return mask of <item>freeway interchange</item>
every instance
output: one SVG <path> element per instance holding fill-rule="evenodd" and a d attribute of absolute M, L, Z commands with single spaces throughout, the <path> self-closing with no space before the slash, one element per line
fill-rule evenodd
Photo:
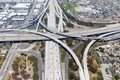
<path fill-rule="evenodd" d="M 74 52 L 66 45 L 59 40 L 55 38 L 50 35 L 43 33 L 38 32 L 29 30 L 24 30 L 14 29 L 12 30 L 11 28 L 11 31 L 19 31 L 23 32 L 32 33 L 32 37 L 34 34 L 34 36 L 37 35 L 37 37 L 40 36 L 42 36 L 50 39 L 54 41 L 58 44 L 64 47 L 70 54 L 75 60 L 77 64 L 77 65 L 81 66 L 78 59 L 77 58 Z M 84 64 L 83 65 L 86 65 L 87 65 L 86 60 L 87 55 L 88 51 L 91 46 L 96 40 L 92 40 L 94 41 L 91 41 L 90 45 L 87 45 L 90 47 L 86 48 L 84 56 L 83 61 Z M 115 31 L 112 31 L 104 34 L 97 38 L 99 39 L 103 37 L 108 35 L 109 36 L 116 33 L 116 34 L 120 32 L 119 30 Z M 81 74 L 81 70 L 83 70 L 84 70 L 85 73 L 86 74 L 85 77 L 86 78 L 86 77 L 86 76 L 90 75 L 86 73 L 87 72 L 85 71 L 89 69 L 86 69 L 85 68 L 87 68 L 87 66 L 84 66 L 84 67 L 84 69 L 82 69 L 82 67 L 79 67 L 80 70 L 79 70 Z M 84 80 L 89 80 L 89 79 L 90 78 L 88 77 L 87 77 L 88 79 L 87 79 Z M 81 75 L 83 75 L 82 73 Z M 39 34 L 39 35 L 38 36 L 38 34 Z M 12 36 L 11 35 L 11 37 L 12 37 Z M 33 38 L 34 38 L 35 37 L 33 37 Z M 18 40 L 19 40 L 19 39 L 18 38 Z"/>
<path fill-rule="evenodd" d="M 102 28 L 95 29 L 89 30 L 85 30 L 80 32 L 76 31 L 78 32 L 74 32 L 62 33 L 64 32 L 58 33 L 53 33 L 55 34 L 47 33 L 43 33 L 51 36 L 52 36 L 58 39 L 74 38 L 80 38 L 82 41 L 82 37 L 84 41 L 84 37 L 86 39 L 97 39 L 97 36 L 96 38 L 94 37 L 87 37 L 87 36 L 99 34 L 99 35 L 102 34 L 103 34 L 119 30 L 120 29 L 119 25 L 120 27 L 120 24 L 112 24 L 114 25 L 110 25 L 106 27 Z M 49 40 L 48 41 L 51 39 L 45 37 L 29 33 L 30 32 L 26 33 L 22 34 L 22 35 L 18 33 L 19 34 L 14 33 L 14 31 L 18 31 L 19 33 L 20 29 L 1 29 L 0 32 L 4 32 L 0 34 L 0 42 L 4 42 L 11 41 L 15 42 L 24 41 L 22 42 L 31 40 L 35 41 L 34 40 L 38 41 L 36 40 L 40 41 L 47 40 L 45 41 Z M 12 33 L 8 33 L 6 32 L 11 32 L 12 30 Z"/>
<path fill-rule="evenodd" d="M 79 67 L 78 69 L 80 80 L 90 80 L 89 73 L 87 65 L 87 55 L 90 48 L 95 42 L 105 36 L 109 36 L 120 33 L 120 24 L 116 24 L 110 25 L 106 27 L 89 30 L 79 31 L 64 33 L 63 30 L 63 25 L 65 25 L 64 21 L 63 20 L 63 16 L 65 16 L 62 10 L 58 4 L 56 0 L 46 0 L 43 11 L 38 18 L 39 18 L 36 29 L 35 30 L 23 29 L 1 29 L 0 32 L 1 32 L 0 37 L 0 42 L 18 42 L 18 43 L 14 43 L 9 51 L 0 71 L 0 80 L 6 80 L 9 70 L 13 62 L 15 56 L 18 50 L 19 43 L 19 42 L 40 41 L 46 41 L 46 45 L 45 50 L 46 48 L 45 55 L 46 55 L 45 62 L 45 80 L 63 80 L 61 69 L 60 60 L 59 50 L 59 46 L 62 46 L 69 54 L 73 58 L 75 62 L 78 66 Z M 92 39 L 92 40 L 88 45 L 85 50 L 83 58 L 83 63 L 81 64 L 78 58 L 74 52 L 64 43 L 59 39 L 65 39 L 67 38 L 78 38 L 82 40 L 83 38 L 88 39 Z M 45 14 L 47 14 L 48 21 L 47 26 L 46 28 L 46 26 L 42 24 L 42 20 Z M 38 28 L 41 24 L 43 26 L 46 31 L 42 33 L 40 32 L 38 32 Z M 59 23 L 57 25 L 56 22 L 56 15 L 59 19 Z M 27 19 L 25 22 L 25 23 L 29 23 L 29 19 L 28 17 Z M 22 32 L 22 34 L 16 34 L 13 32 Z M 91 38 L 95 35 L 99 35 L 99 37 Z M 26 28 L 27 25 L 26 24 L 21 28 Z M 32 11 L 31 12 L 29 15 L 29 18 L 32 12 Z M 58 28 L 55 26 L 58 25 Z M 7 33 L 10 32 L 11 32 L 11 34 Z M 40 77 L 41 76 L 40 74 L 42 73 L 39 73 Z M 34 8 L 33 6 L 32 10 L 33 10 Z M 49 10 L 49 12 L 46 11 Z M 39 65 L 40 67 L 40 64 Z"/>

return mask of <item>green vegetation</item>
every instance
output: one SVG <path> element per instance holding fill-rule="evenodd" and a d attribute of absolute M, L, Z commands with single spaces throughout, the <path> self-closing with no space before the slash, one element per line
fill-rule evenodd
<path fill-rule="evenodd" d="M 66 11 L 69 10 L 70 10 L 70 12 L 76 13 L 75 8 L 75 3 L 71 2 L 66 3 L 62 4 L 62 6 Z"/>
<path fill-rule="evenodd" d="M 27 54 L 21 53 L 22 56 L 27 56 Z"/>
<path fill-rule="evenodd" d="M 100 62 L 101 64 L 99 57 L 98 52 L 97 54 L 97 50 L 95 50 L 96 47 L 101 45 L 105 45 L 107 43 L 105 42 L 96 42 L 91 48 L 90 53 L 89 51 L 89 55 L 93 57 L 99 66 L 100 66 Z M 101 47 L 99 48 L 101 52 L 104 52 L 104 48 Z"/>
<path fill-rule="evenodd" d="M 119 74 L 115 74 L 114 77 L 115 80 L 119 80 L 120 79 L 120 75 Z"/>
<path fill-rule="evenodd" d="M 41 44 L 42 43 L 36 42 L 34 47 L 31 49 L 36 50 L 38 50 L 40 48 Z"/>
<path fill-rule="evenodd" d="M 69 74 L 69 79 L 75 79 L 75 74 L 71 71 Z"/>
<path fill-rule="evenodd" d="M 97 77 L 93 77 L 93 79 L 91 80 L 103 80 L 103 78 L 99 68 L 100 66 L 100 62 L 101 64 L 99 57 L 98 53 L 97 55 L 97 50 L 95 50 L 96 47 L 101 45 L 105 45 L 107 43 L 103 42 L 97 42 L 91 47 L 88 58 L 88 62 L 89 70 L 94 74 L 99 75 Z M 101 48 L 100 46 L 100 51 L 103 52 L 104 52 L 104 48 Z"/>
<path fill-rule="evenodd" d="M 77 76 L 76 74 L 78 70 L 78 66 L 77 66 L 72 58 L 70 58 L 69 61 L 69 79 L 72 80 L 70 79 L 78 80 L 79 80 L 78 74 Z M 83 45 L 77 46 L 79 47 L 74 50 L 74 51 L 81 62 L 82 58 L 83 55 L 84 51 L 84 50 L 89 41 L 87 41 L 82 44 Z M 68 40 L 68 45 L 72 47 L 75 46 L 75 45 L 76 44 L 78 44 L 78 42 L 76 43 L 72 40 L 73 41 Z M 75 44 L 73 46 L 73 42 L 74 43 L 75 43 Z"/>
<path fill-rule="evenodd" d="M 94 59 L 95 58 L 93 58 L 90 56 L 88 56 L 88 64 L 89 70 L 93 73 L 97 73 L 98 71 L 99 66 L 98 65 Z"/>
<path fill-rule="evenodd" d="M 89 42 L 90 41 L 87 41 L 85 42 L 77 48 L 74 50 L 74 51 L 81 62 L 82 62 L 82 57 L 85 49 Z"/>
<path fill-rule="evenodd" d="M 75 22 L 79 25 L 87 26 L 92 27 L 104 27 L 108 24 L 106 23 L 98 23 L 86 22 L 82 21 L 68 13 L 64 10 L 64 11 L 69 19 L 70 20 L 73 22 Z M 78 12 L 77 11 L 77 13 L 78 13 Z"/>
<path fill-rule="evenodd" d="M 20 71 L 19 70 L 19 65 L 15 63 L 12 65 L 13 70 L 16 72 Z"/>
<path fill-rule="evenodd" d="M 77 24 L 85 26 L 96 27 L 105 27 L 107 25 L 104 23 L 97 23 L 87 22 L 81 21 L 76 19 L 75 22 L 76 20 Z"/>
<path fill-rule="evenodd" d="M 102 75 L 101 72 L 98 72 L 97 76 L 98 74 L 98 76 L 93 78 L 92 80 L 104 80 L 102 76 L 101 78 Z"/>
<path fill-rule="evenodd" d="M 12 68 L 14 72 L 15 73 L 11 73 L 13 74 L 11 75 L 13 79 L 17 80 L 21 80 L 22 79 L 17 77 L 20 75 L 21 75 L 23 79 L 27 80 L 30 76 L 30 75 L 26 70 L 25 72 L 26 68 L 26 57 L 27 55 L 22 54 L 21 57 L 16 57 L 13 64 L 12 63 Z"/>
<path fill-rule="evenodd" d="M 96 42 L 92 47 L 93 51 L 94 49 L 94 48 L 98 46 L 105 45 L 107 43 L 105 42 Z"/>
<path fill-rule="evenodd" d="M 5 56 L 0 56 L 0 69 L 5 59 Z"/>
<path fill-rule="evenodd" d="M 99 48 L 100 52 L 104 52 L 104 48 L 100 47 Z"/>
<path fill-rule="evenodd" d="M 88 55 L 88 64 L 89 70 L 91 73 L 91 75 L 96 75 L 96 77 L 92 77 L 91 80 L 103 80 L 103 78 L 99 68 L 100 60 L 99 61 L 99 56 L 94 48 L 101 45 L 106 44 L 105 42 L 98 42 L 94 44 L 91 48 Z M 78 69 L 78 66 L 75 64 L 73 59 L 69 59 L 69 79 L 73 79 L 78 80 L 80 79 L 77 79 L 77 75 L 75 74 Z M 74 51 L 81 62 L 83 54 L 86 47 L 90 41 L 87 41 L 85 42 L 77 48 L 74 50 Z M 75 41 L 71 40 L 73 41 L 67 40 L 69 42 L 67 44 L 72 47 L 73 47 L 73 44 L 71 44 Z M 104 51 L 103 49 L 102 51 Z"/>
<path fill-rule="evenodd" d="M 89 70 L 91 73 L 91 75 L 96 75 L 96 77 L 92 77 L 91 80 L 103 80 L 103 78 L 99 68 L 100 60 L 99 61 L 99 56 L 94 48 L 101 45 L 106 44 L 105 42 L 98 42 L 94 44 L 91 48 L 88 55 L 88 64 Z M 69 59 L 69 71 L 70 69 L 69 75 L 69 79 L 73 79 L 72 78 L 74 79 L 78 76 L 74 73 L 77 73 L 74 71 L 77 71 L 78 67 L 77 69 L 77 65 L 75 65 L 73 60 L 71 59 Z M 86 47 L 90 41 L 87 41 L 85 42 L 77 48 L 74 50 L 74 51 L 81 62 L 83 54 Z M 73 76 L 70 76 L 71 75 Z"/>
<path fill-rule="evenodd" d="M 37 59 L 33 56 L 29 56 L 28 59 L 28 61 L 29 59 L 32 64 L 34 72 L 33 79 L 34 80 L 39 80 L 38 71 L 38 63 Z"/>
<path fill-rule="evenodd" d="M 111 54 L 108 56 L 113 57 L 114 57 L 114 54 Z"/>
<path fill-rule="evenodd" d="M 39 51 L 39 53 L 40 53 L 43 60 L 44 60 L 45 54 L 45 42 L 36 42 L 34 47 L 32 49 L 35 51 Z"/>
<path fill-rule="evenodd" d="M 70 71 L 69 74 L 69 79 L 72 80 L 80 80 L 79 77 L 76 76 L 74 72 Z"/>
<path fill-rule="evenodd" d="M 12 76 L 8 76 L 7 80 L 12 80 Z"/>
<path fill-rule="evenodd" d="M 26 64 L 24 63 L 22 64 L 19 65 L 19 66 L 21 70 L 25 70 L 26 68 Z"/>
<path fill-rule="evenodd" d="M 120 50 L 120 49 L 116 47 L 115 50 Z"/>
<path fill-rule="evenodd" d="M 41 52 L 41 56 L 43 60 L 45 57 L 45 42 L 41 42 L 41 48 L 40 46 L 41 51 L 40 49 Z"/>
<path fill-rule="evenodd" d="M 4 48 L 2 47 L 4 46 L 0 46 L 0 49 Z"/>
<path fill-rule="evenodd" d="M 67 27 L 72 28 L 75 26 L 71 23 L 69 21 L 66 25 Z"/>
<path fill-rule="evenodd" d="M 61 52 L 60 50 L 61 54 L 61 61 L 64 62 L 67 52 L 62 48 L 60 48 Z"/>
<path fill-rule="evenodd" d="M 43 59 L 45 58 L 45 50 L 42 50 L 41 53 L 42 60 Z"/>
<path fill-rule="evenodd" d="M 30 73 L 29 75 L 25 70 L 21 70 L 23 71 L 20 71 L 21 75 L 25 80 L 29 78 L 30 77 Z"/>
<path fill-rule="evenodd" d="M 78 69 L 78 67 L 73 60 L 74 59 L 69 59 L 69 66 L 70 70 L 75 71 L 79 70 Z"/>
<path fill-rule="evenodd" d="M 73 39 L 69 38 L 70 39 L 66 39 L 66 43 L 70 48 L 74 47 L 75 43 L 74 45 L 75 41 Z"/>

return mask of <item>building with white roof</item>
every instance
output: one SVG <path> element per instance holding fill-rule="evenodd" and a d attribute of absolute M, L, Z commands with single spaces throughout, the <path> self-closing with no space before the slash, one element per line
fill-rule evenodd
<path fill-rule="evenodd" d="M 3 25 L 4 23 L 4 21 L 0 21 L 0 25 Z"/>
<path fill-rule="evenodd" d="M 0 0 L 0 2 L 33 2 L 33 0 Z"/>
<path fill-rule="evenodd" d="M 23 9 L 21 10 L 25 9 L 29 9 L 31 4 L 32 3 L 17 3 L 16 5 L 11 8 L 16 9 Z"/>
<path fill-rule="evenodd" d="M 0 17 L 5 17 L 7 15 L 1 14 L 0 13 Z"/>
<path fill-rule="evenodd" d="M 20 18 L 14 18 L 16 17 L 12 18 L 11 20 L 16 21 L 24 21 L 26 19 L 22 17 Z"/>
<path fill-rule="evenodd" d="M 26 16 L 27 16 L 28 13 L 26 12 L 16 12 L 16 15 L 21 16 L 21 15 Z"/>
<path fill-rule="evenodd" d="M 8 18 L 5 17 L 1 19 L 4 21 L 7 21 Z"/>
<path fill-rule="evenodd" d="M 38 15 L 39 11 L 39 9 L 34 9 L 34 15 Z"/>

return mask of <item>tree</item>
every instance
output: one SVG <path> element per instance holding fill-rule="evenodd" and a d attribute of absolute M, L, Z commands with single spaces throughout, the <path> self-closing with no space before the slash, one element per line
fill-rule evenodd
<path fill-rule="evenodd" d="M 98 70 L 98 65 L 97 64 L 91 56 L 89 56 L 88 59 L 88 65 L 89 69 L 92 73 L 96 73 Z"/>
<path fill-rule="evenodd" d="M 114 76 L 115 80 L 119 80 L 120 78 L 118 74 L 117 74 Z"/>
<path fill-rule="evenodd" d="M 75 79 L 75 74 L 71 71 L 69 74 L 69 79 Z"/>
<path fill-rule="evenodd" d="M 100 47 L 99 46 L 100 52 L 104 52 L 104 48 Z"/>
<path fill-rule="evenodd" d="M 69 23 L 67 23 L 66 26 L 70 28 L 73 28 L 75 26 L 73 24 Z"/>
<path fill-rule="evenodd" d="M 18 72 L 19 71 L 19 67 L 18 64 L 13 64 L 12 67 L 15 72 Z"/>
<path fill-rule="evenodd" d="M 29 75 L 25 70 L 23 70 L 20 72 L 22 77 L 26 80 L 27 79 L 30 77 L 30 73 Z"/>
<path fill-rule="evenodd" d="M 69 59 L 69 66 L 71 70 L 76 71 L 77 71 L 79 67 L 78 68 L 78 64 L 77 66 L 72 59 Z"/>

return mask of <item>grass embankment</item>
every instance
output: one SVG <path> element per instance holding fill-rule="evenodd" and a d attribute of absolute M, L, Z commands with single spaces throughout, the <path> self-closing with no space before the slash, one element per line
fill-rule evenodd
<path fill-rule="evenodd" d="M 34 56 L 30 56 L 29 55 L 28 60 L 30 60 L 30 63 L 32 63 L 34 73 L 33 76 L 33 80 L 39 80 L 38 71 L 38 61 Z"/>

